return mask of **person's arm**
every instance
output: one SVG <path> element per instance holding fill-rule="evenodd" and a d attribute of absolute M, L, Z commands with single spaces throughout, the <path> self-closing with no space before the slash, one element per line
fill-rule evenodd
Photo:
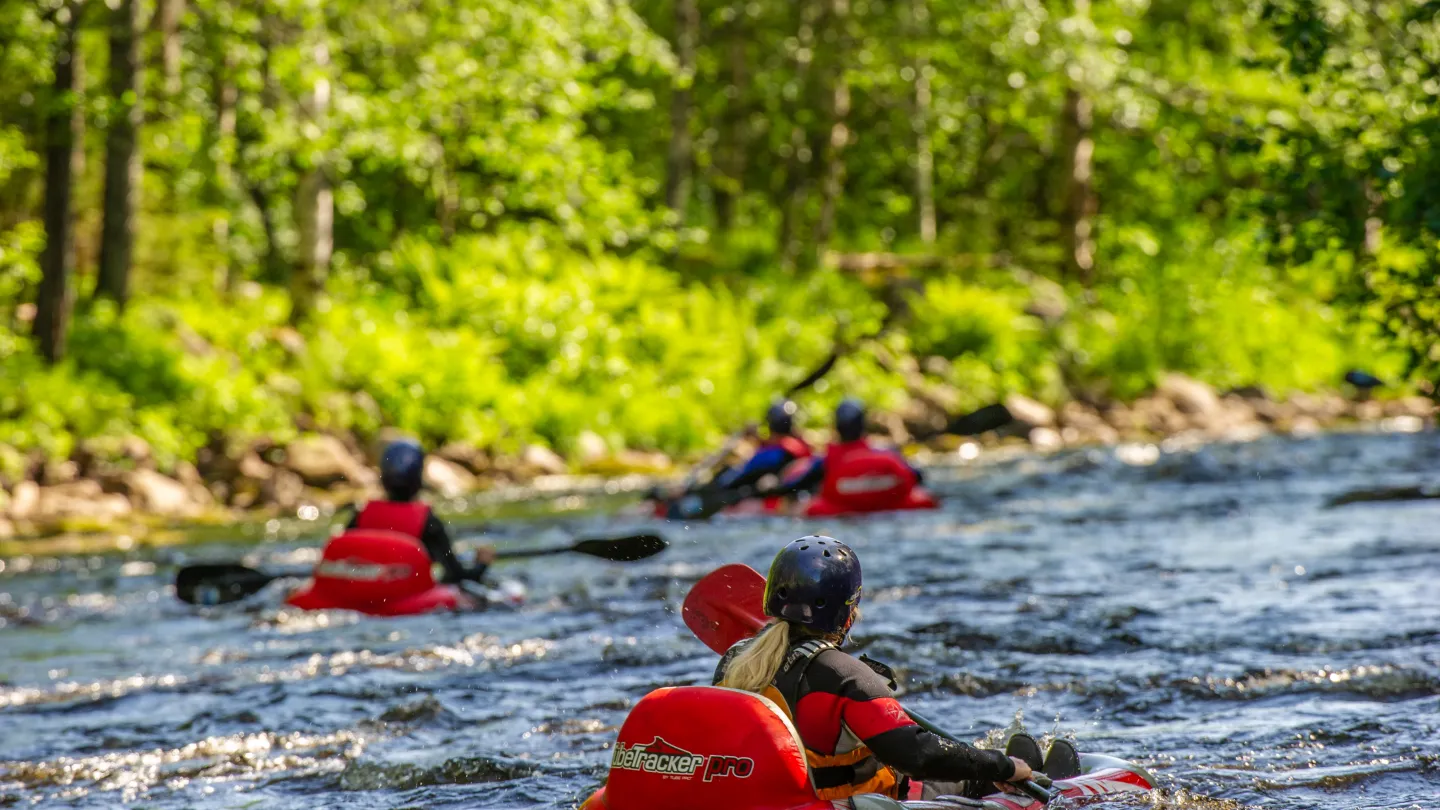
<path fill-rule="evenodd" d="M 455 554 L 452 541 L 443 523 L 432 512 L 428 514 L 421 540 L 432 560 L 442 566 L 444 570 L 443 584 L 452 584 L 468 579 L 478 579 L 484 572 L 483 567 L 477 572 L 467 572 Z"/>
<path fill-rule="evenodd" d="M 880 762 L 909 777 L 920 780 L 955 782 L 972 780 L 1009 781 L 1016 775 L 1016 765 L 1001 752 L 980 749 L 944 739 L 918 726 L 894 698 L 885 680 L 862 662 L 838 650 L 828 650 L 815 660 L 805 676 L 813 691 L 801 698 L 801 712 L 806 701 L 818 695 L 820 700 L 834 700 L 838 695 L 842 722 L 869 747 Z"/>
<path fill-rule="evenodd" d="M 778 474 L 793 458 L 789 452 L 779 447 L 769 447 L 759 451 L 754 455 L 741 467 L 728 469 L 715 479 L 717 483 L 723 489 L 737 489 L 753 485 L 767 475 Z"/>
<path fill-rule="evenodd" d="M 813 492 L 822 485 L 825 475 L 825 464 L 823 458 L 815 458 L 807 469 L 799 476 L 789 481 L 783 482 L 773 489 L 764 492 L 760 494 L 766 497 L 786 497 L 802 492 Z"/>

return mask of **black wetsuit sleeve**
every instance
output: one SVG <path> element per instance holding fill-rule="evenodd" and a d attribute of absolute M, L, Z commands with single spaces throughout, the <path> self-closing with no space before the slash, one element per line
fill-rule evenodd
<path fill-rule="evenodd" d="M 963 743 L 955 743 L 933 734 L 917 726 L 897 728 L 865 739 L 866 744 L 881 762 L 915 779 L 952 782 L 976 780 L 989 781 L 1007 781 L 1015 774 L 1014 764 L 999 751 L 978 749 Z"/>
<path fill-rule="evenodd" d="M 825 475 L 824 459 L 816 459 L 800 477 L 788 483 L 784 483 L 761 494 L 767 497 L 787 497 L 800 492 L 813 492 L 819 489 L 823 483 Z"/>
<path fill-rule="evenodd" d="M 451 539 L 444 525 L 431 511 L 427 517 L 421 540 L 432 560 L 440 564 L 444 570 L 443 582 L 447 584 L 457 583 L 466 579 L 479 580 L 485 572 L 484 565 L 472 571 L 467 571 L 456 556 Z"/>
<path fill-rule="evenodd" d="M 842 720 L 870 749 L 880 762 L 913 779 L 952 782 L 976 780 L 1005 781 L 1014 776 L 1014 765 L 1002 752 L 978 749 L 963 743 L 952 742 L 923 729 L 914 723 L 895 700 L 886 680 L 859 660 L 838 650 L 829 650 L 817 657 L 805 674 L 801 712 L 811 694 L 818 694 L 823 702 L 831 700 L 828 695 L 838 696 Z"/>

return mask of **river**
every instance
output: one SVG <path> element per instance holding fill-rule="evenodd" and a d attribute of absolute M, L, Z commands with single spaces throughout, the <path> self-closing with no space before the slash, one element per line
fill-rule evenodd
<path fill-rule="evenodd" d="M 521 610 L 387 620 L 281 610 L 275 592 L 239 608 L 198 611 L 179 604 L 168 586 L 181 559 L 247 559 L 265 565 L 293 563 L 308 547 L 294 541 L 225 543 L 65 558 L 10 558 L 0 574 L 0 807 L 153 808 L 572 808 L 599 781 L 626 708 L 656 685 L 707 682 L 715 657 L 686 633 L 675 611 L 690 583 L 719 564 L 740 561 L 762 569 L 781 543 L 812 530 L 833 534 L 857 548 L 866 572 L 865 615 L 855 638 L 872 656 L 897 664 L 907 682 L 904 700 L 966 738 L 981 739 L 1022 719 L 1033 733 L 1068 735 L 1084 749 L 1131 758 L 1153 769 L 1164 791 L 1156 797 L 1112 800 L 1103 806 L 1179 808 L 1440 808 L 1440 501 L 1323 507 L 1324 499 L 1354 487 L 1440 482 L 1440 435 L 1372 435 L 1279 439 L 1162 452 L 1149 446 L 1079 451 L 932 470 L 944 510 L 849 521 L 766 519 L 663 526 L 673 547 L 650 561 L 622 566 L 574 556 L 505 565 L 503 571 L 529 580 L 533 600 Z M 566 536 L 660 524 L 593 514 L 493 523 L 487 536 L 505 546 L 558 542 Z"/>

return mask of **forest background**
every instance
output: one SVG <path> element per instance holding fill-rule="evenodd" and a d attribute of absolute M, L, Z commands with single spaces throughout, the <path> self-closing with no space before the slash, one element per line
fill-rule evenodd
<path fill-rule="evenodd" d="M 793 0 L 0 0 L 0 480 L 72 476 L 55 462 L 196 468 L 315 432 L 371 441 L 387 427 L 501 457 L 540 445 L 573 456 L 580 442 L 685 455 L 713 445 L 838 347 L 842 360 L 804 399 L 812 428 L 844 393 L 900 413 L 918 398 L 956 412 L 1021 393 L 1044 403 L 1130 401 L 1178 371 L 1221 389 L 1260 387 L 1278 397 L 1337 386 L 1346 368 L 1365 368 L 1406 391 L 1432 395 L 1440 356 L 1440 150 L 1440 2 L 1409 0 Z"/>

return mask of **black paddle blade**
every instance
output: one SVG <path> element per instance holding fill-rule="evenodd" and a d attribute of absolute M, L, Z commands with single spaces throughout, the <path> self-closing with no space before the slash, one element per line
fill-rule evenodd
<path fill-rule="evenodd" d="M 594 538 L 579 541 L 569 550 L 612 561 L 621 562 L 637 561 L 656 555 L 667 548 L 668 544 L 663 537 L 652 534 L 637 534 L 629 536 L 616 538 Z"/>
<path fill-rule="evenodd" d="M 186 603 L 205 606 L 225 604 L 241 600 L 261 590 L 277 577 L 237 564 L 202 564 L 182 568 L 177 574 L 175 587 L 177 597 Z"/>
<path fill-rule="evenodd" d="M 975 436 L 1005 427 L 1013 420 L 1013 416 L 1003 404 L 997 403 L 957 417 L 947 424 L 946 433 L 965 436 Z"/>

